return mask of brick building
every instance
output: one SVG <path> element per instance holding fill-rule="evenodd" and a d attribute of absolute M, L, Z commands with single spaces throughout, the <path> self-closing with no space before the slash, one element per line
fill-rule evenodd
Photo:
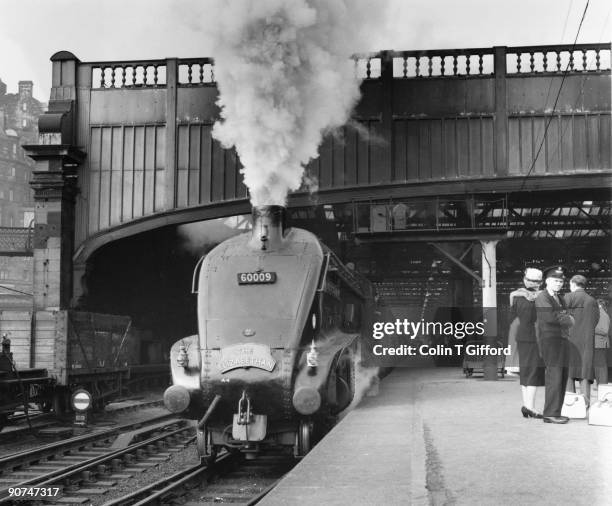
<path fill-rule="evenodd" d="M 5 227 L 29 227 L 34 221 L 34 207 L 33 192 L 29 185 L 34 162 L 26 156 L 20 145 L 38 143 L 38 118 L 44 111 L 46 106 L 33 97 L 33 81 L 19 81 L 18 93 L 7 93 L 7 85 L 0 80 L 0 228 Z M 0 309 L 10 307 L 24 302 L 24 296 L 15 291 L 31 293 L 32 287 L 32 257 L 12 257 L 0 256 Z"/>
<path fill-rule="evenodd" d="M 7 93 L 6 85 L 0 79 L 0 226 L 9 227 L 27 227 L 33 218 L 33 193 L 28 183 L 31 177 L 31 172 L 34 162 L 26 156 L 21 148 L 22 144 L 37 143 L 37 130 L 38 118 L 44 110 L 44 105 L 32 96 L 33 85 L 32 81 L 20 81 L 18 93 L 14 94 Z"/>

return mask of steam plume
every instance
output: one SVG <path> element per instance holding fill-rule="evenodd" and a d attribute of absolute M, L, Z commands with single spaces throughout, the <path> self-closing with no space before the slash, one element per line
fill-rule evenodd
<path fill-rule="evenodd" d="M 244 232 L 250 228 L 249 216 L 236 216 L 229 218 L 221 218 L 180 225 L 177 230 L 182 240 L 181 246 L 185 250 L 197 255 L 202 255 L 224 240 Z"/>
<path fill-rule="evenodd" d="M 221 120 L 214 125 L 213 135 L 226 148 L 235 147 L 242 163 L 245 183 L 249 189 L 253 205 L 285 204 L 288 191 L 298 189 L 302 180 L 303 166 L 316 157 L 323 135 L 346 122 L 359 97 L 359 85 L 350 56 L 362 46 L 367 21 L 381 8 L 363 0 L 233 0 L 229 2 L 217 0 L 207 14 L 209 21 L 206 29 L 214 45 L 215 76 L 220 92 L 218 103 L 221 109 Z"/>

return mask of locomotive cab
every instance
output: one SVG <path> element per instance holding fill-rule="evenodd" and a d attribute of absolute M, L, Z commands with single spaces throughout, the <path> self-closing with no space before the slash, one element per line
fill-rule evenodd
<path fill-rule="evenodd" d="M 292 448 L 299 455 L 306 453 L 316 437 L 317 428 L 324 429 L 331 418 L 350 403 L 354 394 L 359 337 L 368 290 L 367 282 L 346 267 L 309 231 L 285 227 L 285 209 L 279 206 L 268 206 L 254 209 L 253 231 L 230 239 L 215 247 L 202 261 L 198 284 L 198 334 L 177 342 L 171 352 L 173 384 L 165 394 L 166 406 L 173 411 L 198 420 L 200 456 L 209 456 L 222 446 L 252 454 L 267 446 Z"/>

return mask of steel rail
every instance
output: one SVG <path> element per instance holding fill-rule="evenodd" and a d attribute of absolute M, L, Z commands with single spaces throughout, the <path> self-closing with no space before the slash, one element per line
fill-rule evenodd
<path fill-rule="evenodd" d="M 106 502 L 101 506 L 130 506 L 161 505 L 170 503 L 174 500 L 180 500 L 175 496 L 188 494 L 206 479 L 214 477 L 220 477 L 231 478 L 232 471 L 241 471 L 241 466 L 235 467 L 241 459 L 241 454 L 228 452 L 218 457 L 212 465 L 208 466 L 195 465 L 180 471 L 159 482 L 146 486 L 127 495 Z M 244 497 L 241 504 L 254 505 L 263 499 L 269 492 L 275 488 L 287 472 L 283 473 L 263 490 L 249 497 Z M 252 461 L 242 461 L 245 466 L 249 465 Z M 197 501 L 189 501 L 195 504 Z M 210 484 L 214 487 L 215 483 Z"/>
<path fill-rule="evenodd" d="M 118 426 L 105 430 L 88 434 L 41 446 L 31 450 L 27 450 L 10 454 L 0 458 L 0 471 L 12 465 L 21 465 L 53 455 L 61 451 L 65 451 L 100 440 L 102 440 L 122 432 L 149 425 L 169 419 L 175 419 L 177 424 L 180 420 L 172 414 L 166 414 L 150 420 L 135 422 Z"/>
<path fill-rule="evenodd" d="M 217 466 L 228 466 L 234 464 L 239 456 L 228 452 L 218 457 L 212 466 L 204 466 L 198 464 L 178 472 L 166 478 L 159 482 L 146 486 L 127 495 L 104 503 L 102 506 L 132 506 L 150 504 L 161 499 L 167 494 L 195 479 L 199 480 L 213 474 L 218 473 L 219 469 Z"/>
<path fill-rule="evenodd" d="M 193 426 L 187 426 L 175 430 L 128 446 L 82 462 L 41 475 L 41 476 L 29 479 L 14 485 L 14 488 L 23 487 L 37 487 L 39 488 L 50 487 L 59 481 L 68 479 L 79 473 L 86 471 L 95 466 L 98 466 L 122 456 L 136 451 L 142 448 L 167 438 L 193 429 Z M 7 496 L 7 489 L 0 490 L 0 504 L 10 500 Z"/>

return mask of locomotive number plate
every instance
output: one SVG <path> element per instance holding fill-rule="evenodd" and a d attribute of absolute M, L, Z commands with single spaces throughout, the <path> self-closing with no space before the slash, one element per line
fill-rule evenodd
<path fill-rule="evenodd" d="M 240 344 L 226 347 L 221 350 L 221 358 L 219 363 L 219 367 L 222 373 L 238 368 L 252 367 L 262 369 L 268 371 L 272 371 L 276 362 L 272 356 L 269 346 L 253 343 L 251 344 Z"/>
<path fill-rule="evenodd" d="M 238 284 L 242 285 L 245 284 L 266 284 L 275 283 L 277 278 L 276 272 L 262 272 L 264 271 L 259 272 L 237 273 Z"/>

